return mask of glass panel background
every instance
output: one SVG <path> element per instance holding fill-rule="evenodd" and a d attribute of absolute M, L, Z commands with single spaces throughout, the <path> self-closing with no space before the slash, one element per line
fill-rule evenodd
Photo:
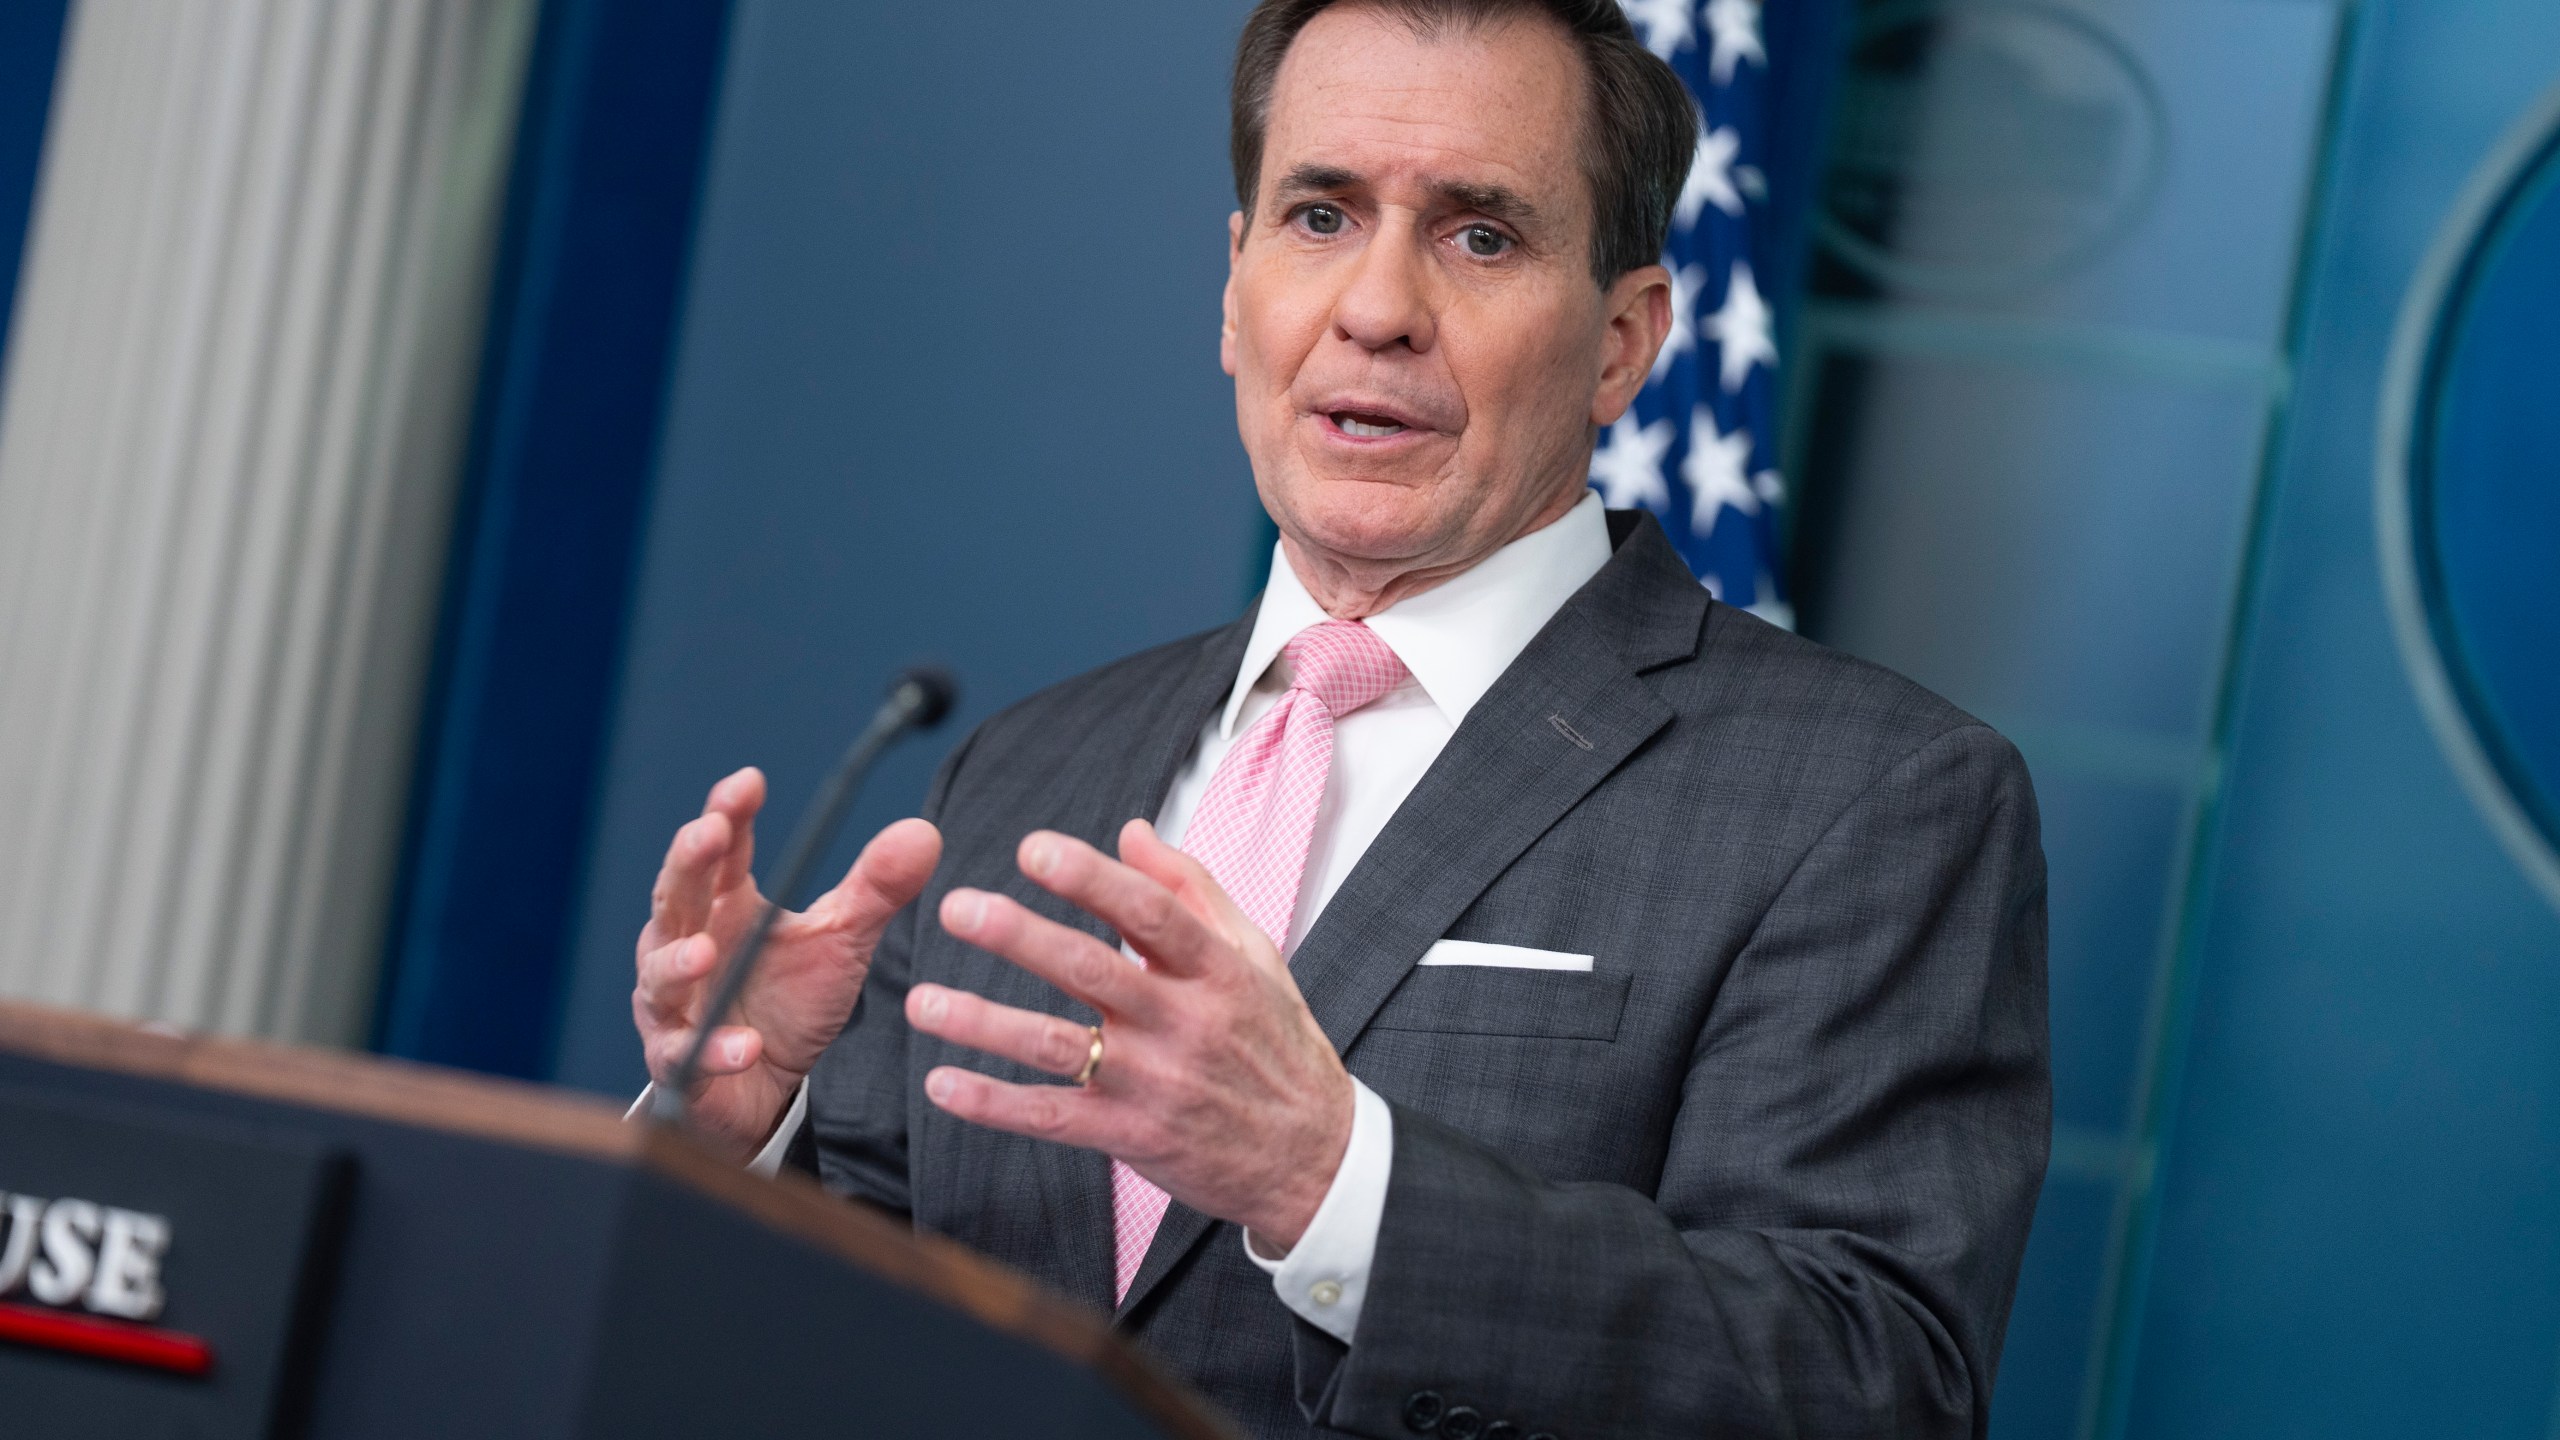
<path fill-rule="evenodd" d="M 1998 727 L 2021 746 L 2039 787 L 2051 881 L 2056 1146 L 2005 1351 L 1993 1432 L 2001 1438 L 2092 1435 L 2099 1427 L 2130 1219 L 2152 1181 L 2146 1107 L 2176 967 L 2192 847 L 2219 776 L 2214 738 L 2263 470 L 2285 398 L 2294 279 L 2323 152 L 2324 109 L 2342 18 L 2330 0 L 2117 0 L 1895 4 L 1864 6 L 1835 115 L 1812 293 L 1794 338 L 1787 460 L 1805 501 L 1796 545 L 1805 628 L 1817 638 L 1910 674 Z"/>

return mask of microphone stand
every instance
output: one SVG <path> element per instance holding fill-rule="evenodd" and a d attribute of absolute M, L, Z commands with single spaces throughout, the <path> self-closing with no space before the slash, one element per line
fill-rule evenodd
<path fill-rule="evenodd" d="M 956 699 L 956 684 L 946 672 L 930 667 L 913 667 L 899 675 L 885 701 L 830 774 L 794 833 L 778 878 L 742 948 L 728 966 L 711 1003 L 702 1014 L 693 1041 L 673 1075 L 655 1091 L 651 1112 L 652 1121 L 681 1127 L 689 1122 L 689 1093 L 698 1079 L 711 1036 L 730 1014 L 745 989 L 781 911 L 806 884 L 808 876 L 839 829 L 865 775 L 890 744 L 907 732 L 932 729 L 947 716 Z"/>

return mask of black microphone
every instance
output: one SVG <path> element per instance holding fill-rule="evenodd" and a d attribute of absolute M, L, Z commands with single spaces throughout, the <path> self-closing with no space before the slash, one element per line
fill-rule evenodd
<path fill-rule="evenodd" d="M 809 870 L 819 861 L 842 823 L 863 778 L 890 744 L 907 732 L 932 729 L 948 716 L 956 701 L 957 684 L 945 670 L 919 665 L 902 672 L 865 730 L 850 745 L 795 832 L 778 878 L 743 947 L 727 967 L 711 1005 L 704 1011 L 695 1038 L 673 1076 L 655 1092 L 652 1119 L 681 1126 L 687 1120 L 689 1091 L 699 1076 L 709 1039 L 741 997 L 779 914 L 807 883 Z"/>

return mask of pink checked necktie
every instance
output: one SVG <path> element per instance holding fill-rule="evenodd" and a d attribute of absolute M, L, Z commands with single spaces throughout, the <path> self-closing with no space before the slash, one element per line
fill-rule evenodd
<path fill-rule="evenodd" d="M 1282 650 L 1291 665 L 1292 684 L 1224 757 L 1183 837 L 1181 848 L 1198 860 L 1251 921 L 1277 945 L 1286 946 L 1315 821 L 1331 767 L 1335 721 L 1384 696 L 1404 678 L 1407 670 L 1390 648 L 1361 622 L 1325 621 L 1298 633 Z M 1116 1159 L 1112 1162 L 1117 1298 L 1125 1297 L 1166 1211 L 1168 1195 Z"/>

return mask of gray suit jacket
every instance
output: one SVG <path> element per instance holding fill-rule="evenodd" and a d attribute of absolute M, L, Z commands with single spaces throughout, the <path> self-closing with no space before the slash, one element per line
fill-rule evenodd
<path fill-rule="evenodd" d="M 1350 1068 L 1394 1108 L 1393 1174 L 1364 1310 L 1350 1347 L 1292 1316 L 1226 1224 L 1173 1205 L 1115 1321 L 1259 1436 L 1438 1434 L 1456 1440 L 1637 1435 L 1978 1436 L 2048 1144 L 2044 870 L 2030 780 L 2004 739 L 1915 685 L 1709 600 L 1648 516 L 1612 514 L 1613 555 L 1481 700 L 1302 941 L 1292 965 L 1308 1003 Z M 925 896 L 892 926 L 852 1022 L 813 1076 L 810 1126 L 796 1150 L 830 1187 L 899 1212 L 1101 1308 L 1111 1305 L 1112 1219 L 1105 1157 L 963 1124 L 923 1100 L 925 1070 L 952 1061 L 1021 1081 L 1049 1078 L 914 1034 L 902 1022 L 905 990 L 921 978 L 1089 1022 L 1089 1010 L 923 920 L 955 883 L 995 889 L 1117 944 L 1115 935 L 1025 882 L 1012 860 L 1022 834 L 1046 826 L 1105 846 L 1130 816 L 1151 816 L 1239 666 L 1250 618 L 1076 678 L 988 720 L 949 758 L 927 801 L 948 848 Z M 1590 974 L 1415 965 L 1443 936 L 1595 955 Z"/>

